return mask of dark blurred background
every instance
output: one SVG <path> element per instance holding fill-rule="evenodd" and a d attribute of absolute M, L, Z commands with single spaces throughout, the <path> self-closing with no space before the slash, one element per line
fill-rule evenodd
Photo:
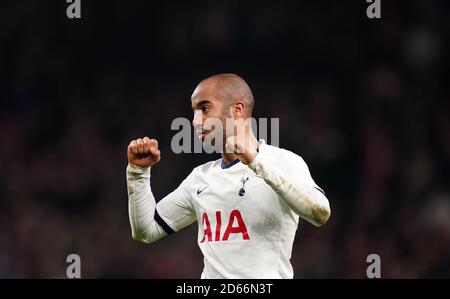
<path fill-rule="evenodd" d="M 82 19 L 67 19 L 65 1 L 44 1 L 2 0 L 0 4 L 0 278 L 64 278 L 66 274 L 66 256 L 73 252 L 81 255 L 81 270 L 83 278 L 199 278 L 203 266 L 202 255 L 196 243 L 197 224 L 150 246 L 132 241 L 128 218 L 125 172 L 127 145 L 131 139 L 145 135 L 157 138 L 162 149 L 162 162 L 152 170 L 152 188 L 158 200 L 172 191 L 195 166 L 218 157 L 196 154 L 173 154 L 170 148 L 172 120 L 177 117 L 191 117 L 190 96 L 198 81 L 213 74 L 227 72 L 237 73 L 247 80 L 255 95 L 255 117 L 280 117 L 280 146 L 300 154 L 306 161 L 316 182 L 325 190 L 332 206 L 332 218 L 319 230 L 301 220 L 291 259 L 297 278 L 366 278 L 367 254 L 380 254 L 382 278 L 413 278 L 450 277 L 450 56 L 450 1 L 381 1 L 381 19 L 368 19 L 366 15 L 367 1 L 260 1 L 154 2 L 139 0 L 82 1 Z"/>

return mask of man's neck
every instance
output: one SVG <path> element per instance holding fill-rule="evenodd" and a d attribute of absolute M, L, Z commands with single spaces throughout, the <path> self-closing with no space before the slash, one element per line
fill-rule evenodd
<path fill-rule="evenodd" d="M 238 160 L 238 156 L 234 153 L 222 153 L 222 158 L 224 162 L 228 164 L 236 160 L 237 158 Z"/>

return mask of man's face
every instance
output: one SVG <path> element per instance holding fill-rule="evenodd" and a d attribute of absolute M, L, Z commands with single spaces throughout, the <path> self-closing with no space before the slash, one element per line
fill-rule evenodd
<path fill-rule="evenodd" d="M 214 123 L 212 119 L 214 118 L 220 121 L 222 125 L 223 141 L 226 137 L 225 130 L 226 130 L 225 123 L 227 117 L 232 117 L 229 110 L 229 106 L 217 93 L 215 87 L 210 84 L 200 84 L 194 91 L 191 98 L 192 102 L 192 108 L 194 113 L 193 124 L 197 135 L 203 142 L 205 138 L 213 129 L 205 127 L 205 123 L 208 124 Z"/>

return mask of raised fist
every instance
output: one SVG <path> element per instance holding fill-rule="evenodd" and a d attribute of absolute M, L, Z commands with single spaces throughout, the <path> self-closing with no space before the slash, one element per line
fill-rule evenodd
<path fill-rule="evenodd" d="M 158 144 L 157 140 L 153 139 L 149 139 L 148 137 L 144 137 L 143 139 L 139 138 L 131 141 L 128 147 L 127 155 L 128 157 L 128 161 L 130 164 L 144 168 L 150 167 L 154 165 L 161 160 L 161 154 L 158 148 Z"/>

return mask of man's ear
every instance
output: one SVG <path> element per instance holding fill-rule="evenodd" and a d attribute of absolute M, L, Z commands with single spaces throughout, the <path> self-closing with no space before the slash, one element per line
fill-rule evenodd
<path fill-rule="evenodd" d="M 233 109 L 233 115 L 235 118 L 239 118 L 244 116 L 245 104 L 241 101 L 237 101 L 232 105 Z"/>

